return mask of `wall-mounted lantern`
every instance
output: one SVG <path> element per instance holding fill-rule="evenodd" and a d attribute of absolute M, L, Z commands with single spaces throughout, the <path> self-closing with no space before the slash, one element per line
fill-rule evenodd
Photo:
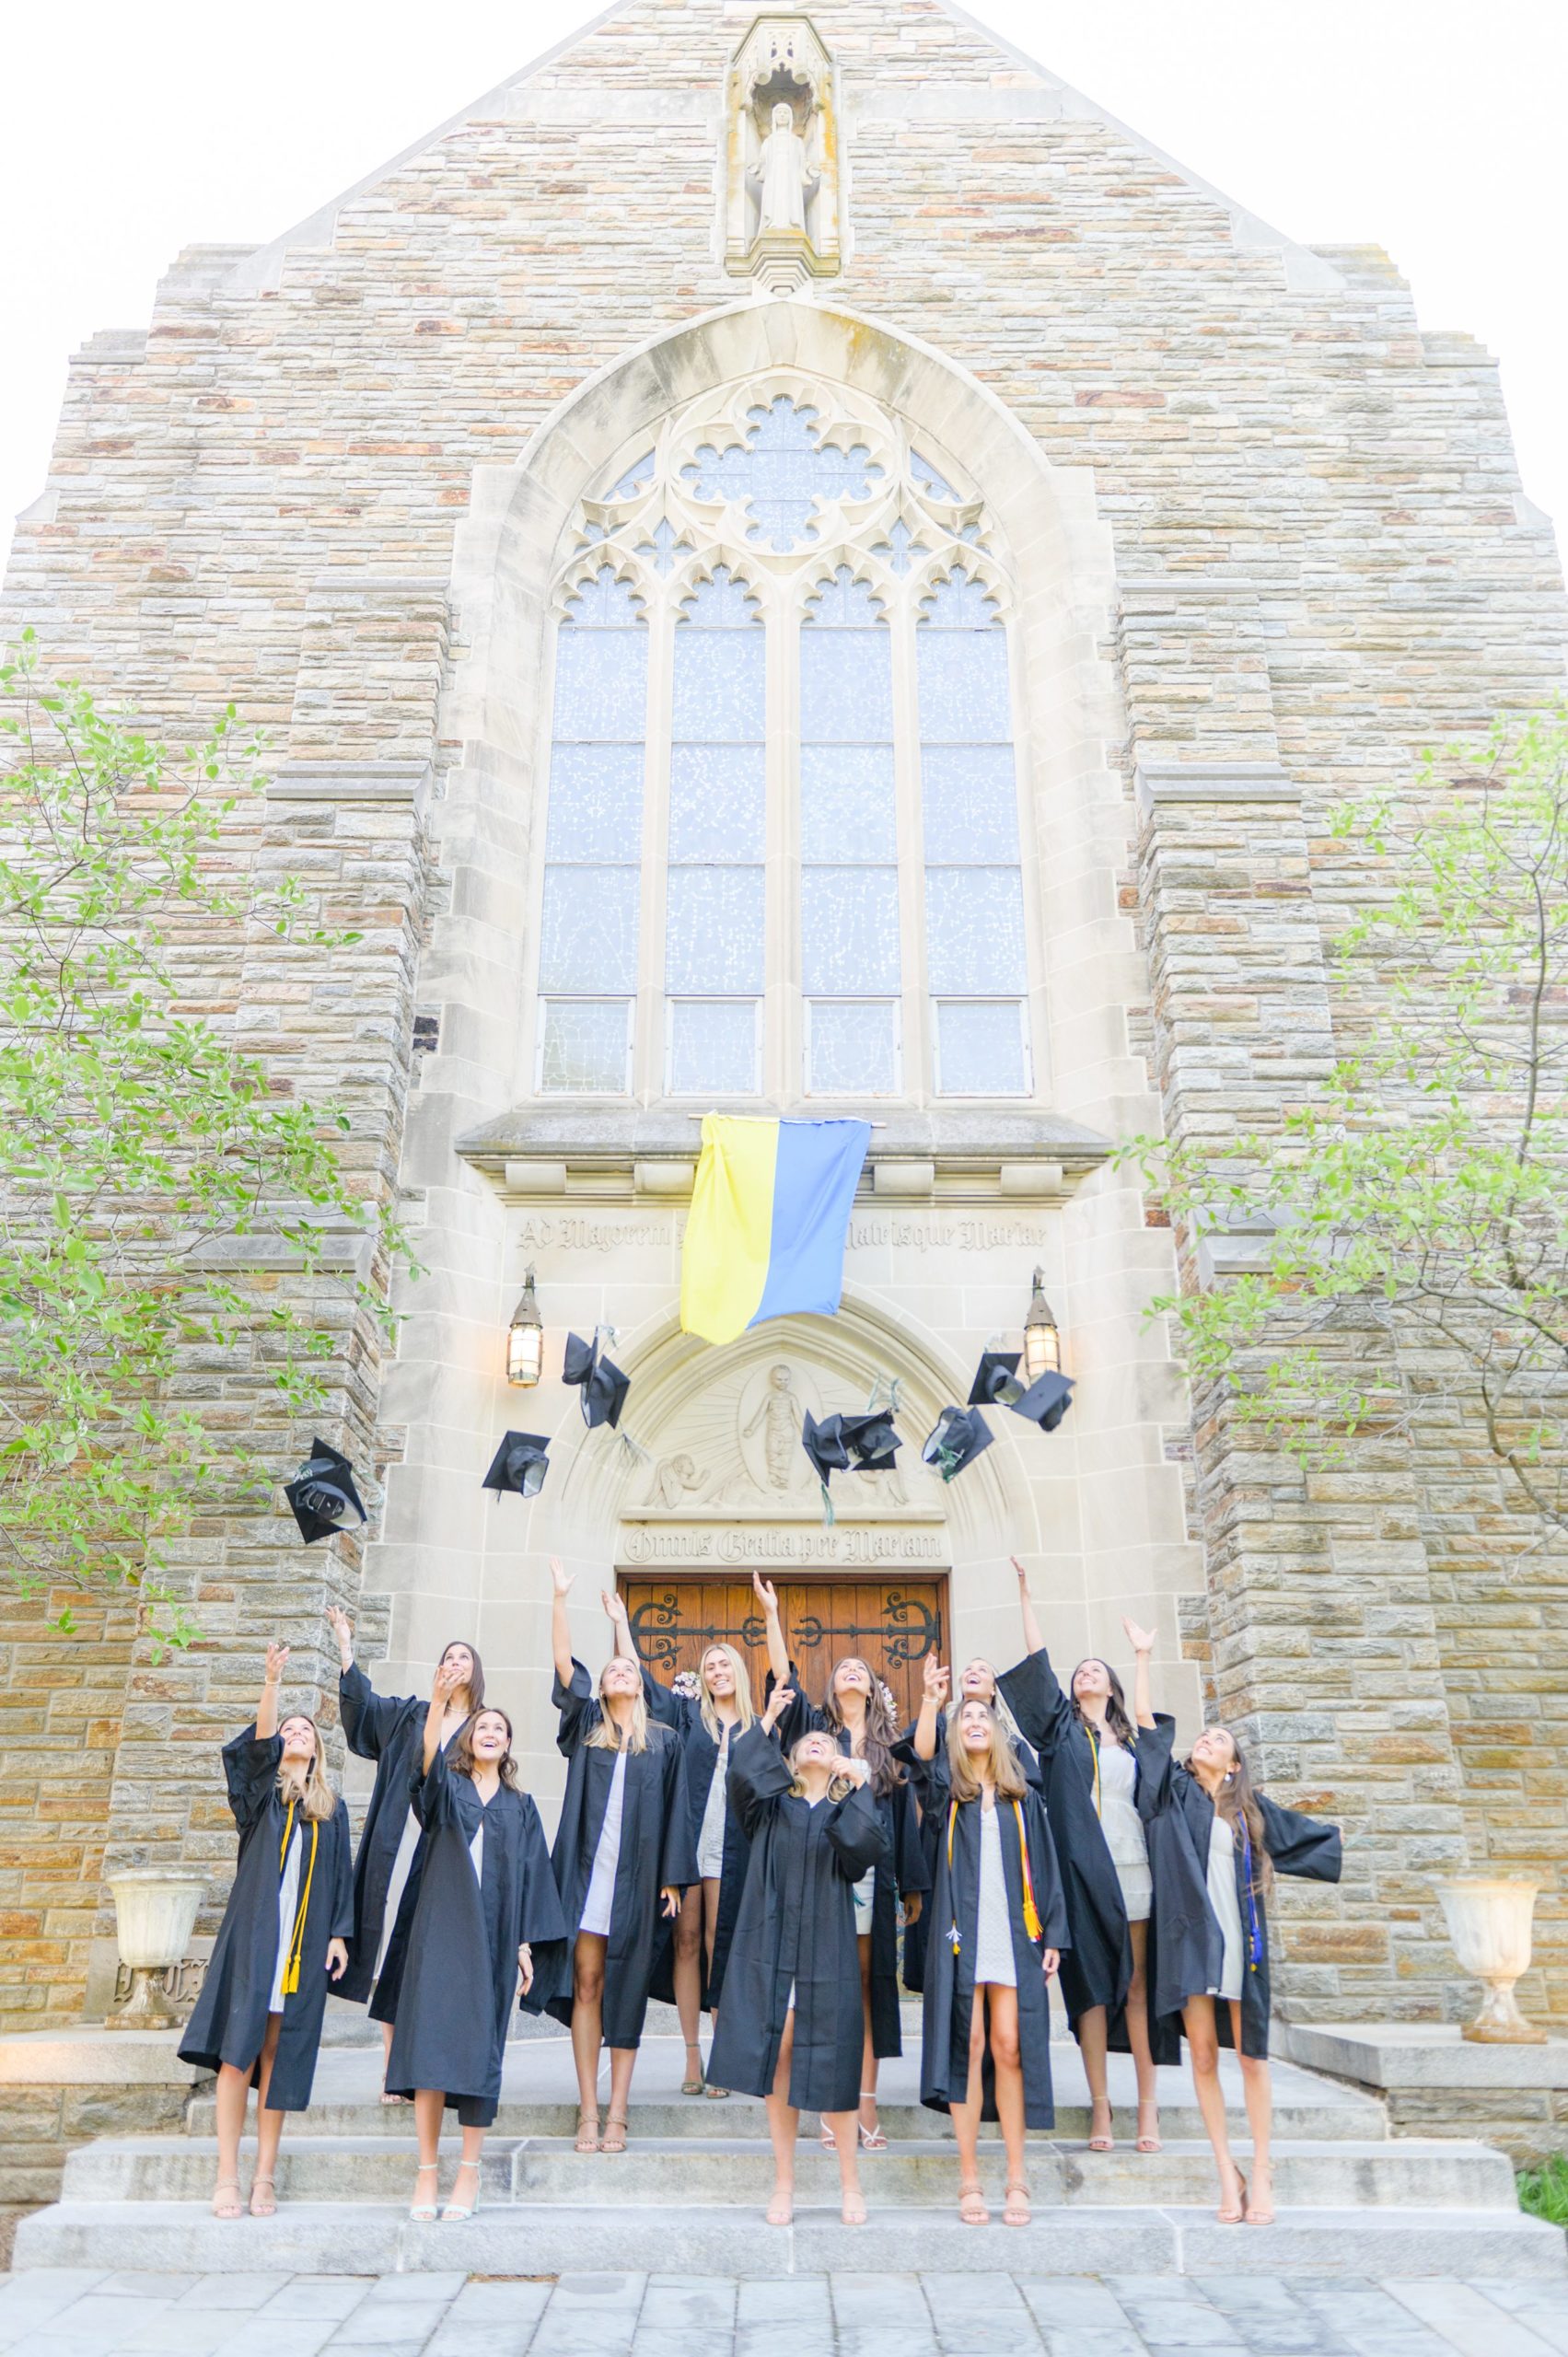
<path fill-rule="evenodd" d="M 1031 1385 L 1046 1373 L 1061 1373 L 1061 1342 L 1058 1326 L 1043 1291 L 1043 1270 L 1037 1266 L 1033 1273 L 1031 1300 L 1023 1328 L 1024 1366 L 1028 1383 Z"/>
<path fill-rule="evenodd" d="M 541 1375 L 543 1330 L 536 1298 L 534 1270 L 530 1267 L 525 1274 L 523 1288 L 508 1328 L 506 1368 L 508 1383 L 517 1387 L 531 1387 L 538 1385 Z"/>

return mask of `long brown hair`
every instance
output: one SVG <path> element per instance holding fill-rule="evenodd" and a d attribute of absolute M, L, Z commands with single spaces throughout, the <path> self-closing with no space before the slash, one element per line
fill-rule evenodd
<path fill-rule="evenodd" d="M 475 1775 L 478 1764 L 472 1748 L 472 1733 L 480 1712 L 477 1708 L 462 1724 L 451 1743 L 451 1765 L 454 1772 L 471 1778 Z M 507 1749 L 496 1764 L 501 1782 L 512 1791 L 517 1790 L 517 1768 L 511 1750 L 514 1730 L 508 1714 L 498 1706 L 486 1705 L 485 1713 L 501 1717 L 506 1729 Z"/>
<path fill-rule="evenodd" d="M 468 1640 L 449 1640 L 437 1660 L 442 1663 L 454 1645 L 462 1645 L 470 1655 L 472 1669 L 468 1684 L 470 1717 L 484 1706 L 485 1682 L 482 1662 L 476 1648 Z"/>
<path fill-rule="evenodd" d="M 1022 1799 L 1028 1786 L 1000 1713 L 993 1706 L 971 1696 L 948 1716 L 947 1744 L 952 1798 L 962 1803 L 981 1799 L 986 1776 L 993 1783 L 999 1800 Z M 961 1721 L 966 1711 L 978 1710 L 985 1712 L 990 1736 L 990 1749 L 980 1770 L 961 1740 Z"/>
<path fill-rule="evenodd" d="M 1086 1656 L 1074 1667 L 1069 1686 L 1069 1694 L 1074 1718 L 1080 1726 L 1089 1727 L 1091 1724 L 1077 1700 L 1075 1687 L 1078 1671 L 1089 1661 L 1097 1662 L 1106 1672 L 1109 1689 L 1105 1713 L 1106 1722 L 1118 1742 L 1130 1751 L 1136 1748 L 1136 1731 L 1126 1707 L 1124 1688 L 1115 1669 L 1100 1656 Z"/>
<path fill-rule="evenodd" d="M 335 1815 L 336 1798 L 326 1780 L 324 1748 L 319 1729 L 308 1713 L 293 1710 L 281 1715 L 278 1731 L 291 1721 L 299 1721 L 310 1726 L 314 1739 L 314 1749 L 309 1767 L 304 1771 L 280 1758 L 276 1782 L 278 1792 L 285 1805 L 292 1801 L 304 1819 L 321 1822 Z"/>
<path fill-rule="evenodd" d="M 1272 1862 L 1266 1845 L 1264 1823 L 1250 1768 L 1237 1738 L 1228 1726 L 1205 1732 L 1224 1732 L 1233 1745 L 1234 1762 L 1213 1796 L 1215 1812 L 1230 1825 L 1234 1840 L 1237 1838 L 1241 1825 L 1245 1825 L 1252 1857 L 1252 1890 L 1268 1889 L 1272 1880 Z"/>
<path fill-rule="evenodd" d="M 833 1666 L 823 1712 L 831 1731 L 836 1735 L 844 1732 L 845 1724 L 836 1692 L 837 1671 L 848 1661 L 856 1661 L 866 1669 L 870 1688 L 865 1700 L 865 1731 L 861 1755 L 866 1760 L 873 1794 L 881 1798 L 904 1781 L 903 1771 L 892 1756 L 891 1747 L 899 1734 L 878 1680 L 862 1656 L 842 1656 Z"/>

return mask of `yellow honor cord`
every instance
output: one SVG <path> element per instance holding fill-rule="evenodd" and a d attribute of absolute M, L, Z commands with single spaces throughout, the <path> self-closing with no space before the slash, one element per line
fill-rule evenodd
<path fill-rule="evenodd" d="M 296 1917 L 281 1986 L 282 1993 L 286 1996 L 298 1991 L 305 1929 L 319 1842 L 319 1823 L 311 1823 L 311 1842 L 303 1891 Z M 295 1803 L 292 1798 L 288 1804 L 285 1826 L 280 1851 L 279 1872 L 283 1874 L 294 1829 Z"/>
<path fill-rule="evenodd" d="M 1102 1817 L 1099 1742 L 1095 1728 L 1086 1723 L 1086 1730 L 1090 1744 L 1093 1764 L 1093 1799 L 1097 1818 Z"/>
<path fill-rule="evenodd" d="M 1024 1919 L 1026 1931 L 1032 1941 L 1039 1942 L 1043 1939 L 1043 1927 L 1035 1898 L 1021 1802 L 1015 1798 L 1012 1805 L 1017 1826 L 1024 1900 Z M 959 1803 L 956 1798 L 950 1802 L 947 1848 L 950 1889 L 954 1850 L 954 1831 Z M 955 1917 L 950 1934 L 953 1953 L 959 1953 L 960 1939 Z"/>

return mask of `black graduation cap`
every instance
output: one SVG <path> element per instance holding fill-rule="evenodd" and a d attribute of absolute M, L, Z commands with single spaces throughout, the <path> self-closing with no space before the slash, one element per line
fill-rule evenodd
<path fill-rule="evenodd" d="M 969 1394 L 969 1406 L 997 1404 L 1012 1407 L 1023 1397 L 1025 1386 L 1016 1379 L 1021 1353 L 986 1350 L 982 1354 Z"/>
<path fill-rule="evenodd" d="M 630 1378 L 598 1351 L 597 1341 L 591 1345 L 574 1333 L 568 1333 L 563 1359 L 563 1382 L 580 1388 L 580 1400 L 585 1423 L 591 1429 L 605 1423 L 615 1429 L 630 1387 Z"/>
<path fill-rule="evenodd" d="M 352 1509 L 363 1525 L 367 1518 L 354 1485 L 351 1459 L 316 1435 L 313 1439 L 311 1456 L 300 1468 L 295 1481 L 285 1486 L 285 1492 L 306 1544 L 334 1534 Z"/>
<path fill-rule="evenodd" d="M 541 1489 L 548 1468 L 548 1437 L 514 1431 L 507 1431 L 481 1485 L 500 1494 L 509 1491 L 527 1498 L 534 1496 Z"/>
<path fill-rule="evenodd" d="M 936 1468 L 945 1482 L 951 1480 L 992 1444 L 994 1436 L 977 1408 L 945 1407 L 922 1449 L 923 1461 Z"/>
<path fill-rule="evenodd" d="M 838 1414 L 828 1416 L 819 1422 L 807 1409 L 805 1413 L 802 1435 L 802 1445 L 826 1492 L 830 1471 L 849 1469 L 850 1453 L 843 1433 L 845 1419 Z"/>
<path fill-rule="evenodd" d="M 1004 1402 L 1016 1413 L 1038 1424 L 1045 1433 L 1052 1432 L 1060 1425 L 1070 1405 L 1074 1387 L 1072 1379 L 1053 1371 L 1048 1371 L 1016 1399 Z"/>
<path fill-rule="evenodd" d="M 837 1422 L 842 1441 L 846 1445 L 855 1470 L 868 1472 L 893 1469 L 901 1440 L 896 1430 L 890 1407 L 854 1415 L 842 1415 L 831 1421 Z"/>

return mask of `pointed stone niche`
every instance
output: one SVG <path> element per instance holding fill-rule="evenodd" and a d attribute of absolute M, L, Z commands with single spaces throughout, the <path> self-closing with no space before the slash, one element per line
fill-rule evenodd
<path fill-rule="evenodd" d="M 808 18 L 803 15 L 761 16 L 754 21 L 731 63 L 726 102 L 726 271 L 784 295 L 819 277 L 835 275 L 842 268 L 840 137 L 833 64 Z"/>

